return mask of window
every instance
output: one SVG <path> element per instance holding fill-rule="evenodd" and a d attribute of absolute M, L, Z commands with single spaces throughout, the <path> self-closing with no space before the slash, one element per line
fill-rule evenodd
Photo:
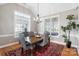
<path fill-rule="evenodd" d="M 29 15 L 25 15 L 25 14 L 19 12 L 15 12 L 15 37 L 18 37 L 19 34 L 25 31 L 25 27 L 27 30 L 28 31 L 30 31 L 30 16 Z"/>
<path fill-rule="evenodd" d="M 52 21 L 51 26 L 51 32 L 56 33 L 58 32 L 58 19 L 59 18 L 55 17 L 51 19 L 51 23 Z"/>
<path fill-rule="evenodd" d="M 50 22 L 51 24 L 50 18 L 46 19 L 45 20 L 45 27 L 44 25 L 45 31 L 50 32 L 50 27 L 51 29 L 50 24 L 51 26 Z"/>
<path fill-rule="evenodd" d="M 58 16 L 56 16 L 49 18 L 45 19 L 44 27 L 44 31 L 45 31 L 49 32 L 51 36 L 55 36 L 54 37 L 59 35 L 59 23 Z"/>

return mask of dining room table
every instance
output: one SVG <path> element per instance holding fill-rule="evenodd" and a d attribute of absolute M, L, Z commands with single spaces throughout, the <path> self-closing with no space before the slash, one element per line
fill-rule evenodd
<path fill-rule="evenodd" d="M 27 37 L 25 41 L 29 42 L 32 46 L 31 51 L 31 55 L 33 55 L 33 49 L 37 47 L 37 43 L 44 41 L 43 40 L 43 36 L 41 35 L 33 35 L 35 36 Z"/>

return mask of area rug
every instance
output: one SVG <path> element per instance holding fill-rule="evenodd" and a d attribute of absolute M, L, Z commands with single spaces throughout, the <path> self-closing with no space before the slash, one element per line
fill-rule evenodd
<path fill-rule="evenodd" d="M 61 56 L 61 54 L 63 50 L 64 46 L 56 43 L 50 42 L 52 43 L 45 45 L 47 46 L 34 48 L 31 52 L 31 50 L 27 50 L 27 51 L 21 53 L 22 49 L 22 48 L 17 49 L 12 51 L 10 51 L 4 55 L 9 56 Z M 32 54 L 31 55 L 31 53 L 32 53 Z"/>
<path fill-rule="evenodd" d="M 64 45 L 59 44 L 51 42 L 52 43 L 45 45 L 47 46 L 35 48 L 32 50 L 32 53 L 31 57 L 32 56 L 61 56 L 62 50 L 63 52 Z M 29 55 L 27 54 L 29 53 L 25 53 L 21 55 L 26 56 Z M 27 51 L 25 51 L 30 53 L 31 53 L 31 52 Z"/>
<path fill-rule="evenodd" d="M 34 53 L 35 56 L 60 56 L 64 47 L 64 46 L 56 43 L 52 43 L 52 41 L 49 46 L 40 48 L 35 52 Z"/>

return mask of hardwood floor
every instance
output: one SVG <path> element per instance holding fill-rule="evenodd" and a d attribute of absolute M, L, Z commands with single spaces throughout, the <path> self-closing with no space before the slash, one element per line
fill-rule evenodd
<path fill-rule="evenodd" d="M 4 48 L 0 48 L 0 55 L 5 55 L 5 53 L 9 53 L 7 52 L 15 50 L 22 47 L 21 46 L 18 42 L 17 44 L 12 45 Z"/>
<path fill-rule="evenodd" d="M 62 56 L 78 56 L 78 52 L 76 48 L 73 47 L 71 48 L 64 47 L 63 51 L 62 52 Z"/>

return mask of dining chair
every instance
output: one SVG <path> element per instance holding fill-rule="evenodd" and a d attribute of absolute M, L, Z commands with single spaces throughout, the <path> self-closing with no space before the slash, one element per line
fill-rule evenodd
<path fill-rule="evenodd" d="M 42 36 L 43 41 L 37 44 L 38 45 L 42 47 L 46 45 L 49 41 L 49 33 L 48 32 L 44 32 L 43 38 Z"/>
<path fill-rule="evenodd" d="M 34 32 L 30 31 L 32 32 L 29 32 L 28 36 L 29 34 L 29 38 L 30 37 L 34 36 Z"/>
<path fill-rule="evenodd" d="M 18 39 L 19 39 L 20 44 L 21 42 L 22 48 L 22 53 L 27 52 L 24 54 L 31 55 L 32 45 L 27 41 L 25 41 L 25 39 L 24 34 L 20 34 Z"/>
<path fill-rule="evenodd" d="M 24 33 L 23 31 L 24 37 L 30 36 L 29 35 L 29 31 L 28 33 L 27 29 L 26 27 Z"/>

